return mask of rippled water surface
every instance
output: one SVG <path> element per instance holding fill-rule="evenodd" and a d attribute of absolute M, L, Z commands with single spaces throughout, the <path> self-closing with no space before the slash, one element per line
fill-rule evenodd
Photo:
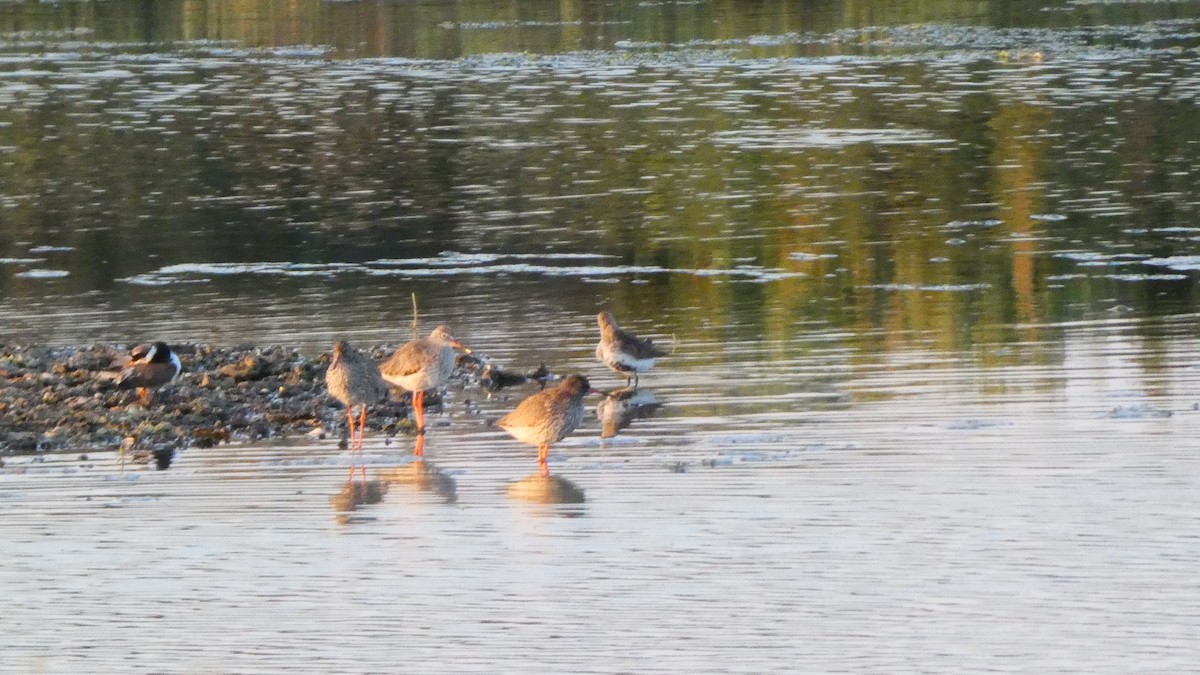
<path fill-rule="evenodd" d="M 411 438 L 366 437 L 369 477 L 417 476 L 351 509 L 340 499 L 350 459 L 333 438 L 285 438 L 182 451 L 167 472 L 120 464 L 116 453 L 4 455 L 0 475 L 0 670 L 8 672 L 1195 672 L 1200 661 L 1200 163 L 1200 2 L 755 3 L 701 2 L 0 2 L 0 342 L 52 344 L 141 341 L 283 344 L 317 354 L 341 336 L 366 346 L 407 338 L 416 294 L 424 326 L 446 321 L 469 344 L 509 368 L 584 372 L 606 390 L 620 381 L 592 359 L 601 308 L 673 350 L 642 378 L 636 414 L 616 435 L 593 413 L 551 453 L 552 472 L 585 494 L 585 502 L 548 504 L 515 497 L 508 486 L 536 471 L 535 454 L 489 424 L 537 388 L 451 388 L 425 447 L 439 474 L 413 474 Z"/>

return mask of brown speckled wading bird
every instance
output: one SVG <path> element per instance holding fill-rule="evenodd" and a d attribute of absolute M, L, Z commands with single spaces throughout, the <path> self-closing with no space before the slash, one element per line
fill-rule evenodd
<path fill-rule="evenodd" d="M 565 437 L 579 425 L 584 415 L 583 397 L 589 393 L 601 393 L 591 388 L 587 378 L 578 374 L 570 374 L 557 387 L 534 394 L 522 401 L 517 408 L 495 423 L 519 441 L 538 447 L 539 476 L 549 476 L 547 461 L 549 446 Z"/>
<path fill-rule="evenodd" d="M 119 374 L 116 379 L 116 384 L 119 389 L 137 389 L 139 399 L 143 406 L 149 404 L 149 390 L 171 382 L 178 376 L 181 370 L 181 362 L 164 342 L 155 342 L 148 349 L 143 344 L 131 349 L 130 362 Z"/>
<path fill-rule="evenodd" d="M 638 337 L 621 329 L 616 323 L 611 313 L 603 311 L 598 314 L 597 319 L 601 334 L 595 353 L 598 360 L 614 371 L 624 376 L 629 385 L 631 378 L 633 386 L 637 387 L 638 373 L 648 370 L 654 365 L 654 359 L 668 354 L 650 340 Z"/>
<path fill-rule="evenodd" d="M 361 456 L 367 406 L 385 399 L 388 394 L 388 387 L 381 376 L 379 369 L 371 358 L 357 351 L 344 341 L 334 343 L 332 360 L 326 371 L 326 384 L 330 395 L 346 405 L 349 430 L 349 449 L 352 456 L 349 479 L 353 479 L 355 468 L 353 457 L 356 452 Z M 360 405 L 360 412 L 356 439 L 353 405 Z M 362 480 L 366 481 L 365 464 L 361 468 Z"/>
<path fill-rule="evenodd" d="M 413 392 L 413 407 L 419 434 L 423 433 L 425 428 L 423 400 L 425 391 L 439 388 L 449 380 L 454 367 L 455 358 L 454 349 L 461 349 L 467 353 L 471 352 L 449 333 L 447 326 L 438 325 L 427 337 L 415 339 L 405 344 L 383 363 L 380 368 L 383 377 L 387 382 Z"/>

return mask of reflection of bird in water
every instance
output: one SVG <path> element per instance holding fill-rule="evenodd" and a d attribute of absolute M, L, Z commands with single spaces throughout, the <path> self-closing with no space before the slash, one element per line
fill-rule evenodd
<path fill-rule="evenodd" d="M 520 403 L 517 408 L 495 423 L 519 441 L 538 447 L 539 475 L 549 476 L 547 461 L 549 446 L 565 437 L 579 425 L 584 415 L 583 397 L 589 393 L 600 393 L 591 388 L 586 376 L 573 374 L 566 377 L 557 387 L 536 393 Z"/>
<path fill-rule="evenodd" d="M 116 379 L 116 384 L 119 389 L 137 389 L 139 399 L 143 406 L 149 404 L 149 390 L 167 384 L 176 378 L 181 370 L 181 362 L 164 342 L 155 342 L 148 348 L 143 345 L 136 346 L 131 351 L 129 364 L 120 372 Z"/>
<path fill-rule="evenodd" d="M 334 344 L 333 356 L 326 372 L 326 384 L 330 395 L 346 405 L 350 439 L 349 448 L 352 457 L 356 452 L 361 456 L 367 406 L 385 399 L 388 393 L 388 387 L 373 360 L 351 347 L 344 340 Z M 353 405 L 361 406 L 356 439 Z M 354 476 L 355 464 L 351 460 L 350 479 Z M 365 463 L 362 467 L 362 480 L 366 481 Z"/>
<path fill-rule="evenodd" d="M 585 502 L 585 495 L 583 490 L 572 482 L 557 475 L 553 476 L 533 475 L 509 484 L 507 490 L 509 495 L 515 499 L 541 504 L 578 504 Z M 566 512 L 562 515 L 572 515 Z"/>
<path fill-rule="evenodd" d="M 330 497 L 330 503 L 337 514 L 337 519 L 343 523 L 349 522 L 349 517 L 345 514 L 355 511 L 358 506 L 375 504 L 381 502 L 387 491 L 388 485 L 380 481 L 355 481 L 351 480 L 346 482 L 338 493 Z"/>
<path fill-rule="evenodd" d="M 427 337 L 415 339 L 405 344 L 383 363 L 380 369 L 386 381 L 413 393 L 413 407 L 419 433 L 424 433 L 425 426 L 423 401 L 425 391 L 437 389 L 448 381 L 453 371 L 455 360 L 454 349 L 471 352 L 452 336 L 447 327 L 439 325 Z"/>
<path fill-rule="evenodd" d="M 627 387 L 609 393 L 597 406 L 596 413 L 602 424 L 601 438 L 606 439 L 614 436 L 627 427 L 635 420 L 650 417 L 662 404 L 658 401 L 653 392 Z"/>
<path fill-rule="evenodd" d="M 668 354 L 648 339 L 641 338 L 621 329 L 616 323 L 611 313 L 602 310 L 596 318 L 601 332 L 601 336 L 595 352 L 597 359 L 614 371 L 623 375 L 628 383 L 632 380 L 633 386 L 637 387 L 638 373 L 648 371 L 654 364 L 654 359 Z"/>
<path fill-rule="evenodd" d="M 407 465 L 379 470 L 377 475 L 381 481 L 393 484 L 408 485 L 422 491 L 430 491 L 438 495 L 444 503 L 451 504 L 457 501 L 456 483 L 452 477 L 439 469 L 434 464 L 423 459 L 422 454 L 424 435 L 418 435 L 413 453 L 416 459 Z"/>
<path fill-rule="evenodd" d="M 523 384 L 530 381 L 537 381 L 544 389 L 546 382 L 554 377 L 544 363 L 537 369 L 525 374 L 521 374 L 502 370 L 489 362 L 484 368 L 480 376 L 480 384 L 490 391 Z"/>

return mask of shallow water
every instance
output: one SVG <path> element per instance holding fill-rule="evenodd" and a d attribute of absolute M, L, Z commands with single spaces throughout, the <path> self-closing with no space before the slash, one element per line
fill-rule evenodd
<path fill-rule="evenodd" d="M 641 382 L 658 406 L 607 440 L 595 415 L 551 454 L 551 469 L 587 495 L 584 504 L 539 504 L 513 498 L 506 486 L 536 471 L 535 454 L 488 424 L 534 390 L 451 390 L 425 447 L 454 492 L 394 484 L 380 502 L 335 509 L 351 459 L 330 440 L 292 438 L 181 452 L 168 472 L 120 465 L 116 454 L 5 456 L 0 472 L 0 671 L 578 672 L 1194 672 L 1199 659 L 1200 355 L 1196 157 L 1199 3 L 1185 2 L 971 3 L 965 6 L 792 3 L 236 3 L 4 3 L 0 7 L 0 340 L 60 344 L 151 339 L 295 345 L 316 354 L 341 336 L 366 345 L 407 338 L 415 292 L 425 327 L 448 321 L 457 335 L 507 368 L 582 371 L 607 390 L 620 382 L 592 361 L 599 308 L 674 348 Z M 370 476 L 411 466 L 410 439 L 367 436 Z"/>

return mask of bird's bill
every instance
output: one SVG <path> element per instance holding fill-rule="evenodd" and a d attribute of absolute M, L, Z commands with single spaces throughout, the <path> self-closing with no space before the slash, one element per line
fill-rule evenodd
<path fill-rule="evenodd" d="M 453 347 L 462 351 L 467 354 L 472 354 L 473 352 L 471 349 L 465 346 L 459 341 L 456 339 L 451 342 Z"/>
<path fill-rule="evenodd" d="M 341 350 L 335 350 L 330 363 L 330 367 L 336 366 L 339 362 L 341 357 Z"/>

